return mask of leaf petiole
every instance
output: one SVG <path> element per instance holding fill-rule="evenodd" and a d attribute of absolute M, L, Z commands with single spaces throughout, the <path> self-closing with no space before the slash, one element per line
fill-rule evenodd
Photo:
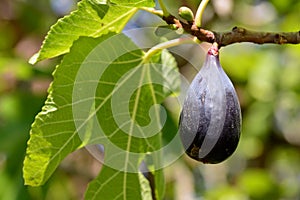
<path fill-rule="evenodd" d="M 183 44 L 201 43 L 200 42 L 196 37 L 182 37 L 184 38 L 179 38 L 167 41 L 159 44 L 153 47 L 147 51 L 143 57 L 143 59 L 144 63 L 148 62 L 151 57 L 156 53 L 164 49 L 176 46 Z"/>
<path fill-rule="evenodd" d="M 165 13 L 161 10 L 158 10 L 154 8 L 146 7 L 141 7 L 140 9 L 148 12 L 152 14 L 156 15 L 161 18 L 163 18 L 164 14 Z"/>
<path fill-rule="evenodd" d="M 199 28 L 201 27 L 202 19 L 203 14 L 206 7 L 209 1 L 210 0 L 202 0 L 197 10 L 195 17 L 195 25 Z"/>
<path fill-rule="evenodd" d="M 167 9 L 162 0 L 158 0 L 158 2 L 163 12 L 163 16 L 166 17 L 170 16 L 170 14 Z"/>

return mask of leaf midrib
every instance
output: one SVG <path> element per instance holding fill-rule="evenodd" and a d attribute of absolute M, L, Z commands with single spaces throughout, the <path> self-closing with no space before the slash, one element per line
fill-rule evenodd
<path fill-rule="evenodd" d="M 129 150 L 130 152 L 131 141 L 133 129 L 135 122 L 138 105 L 138 99 L 140 98 L 141 88 L 143 87 L 141 87 L 145 74 L 146 68 L 145 64 L 142 70 L 142 75 L 140 78 L 138 86 L 139 86 L 136 97 L 135 96 L 135 101 L 133 109 L 131 124 L 130 126 L 129 133 L 126 150 L 128 152 Z M 123 199 L 126 200 L 126 191 L 127 177 L 127 173 L 124 173 L 123 190 Z M 123 171 L 127 172 L 127 169 L 128 165 L 127 165 L 129 157 L 129 154 L 127 153 L 125 159 L 125 170 Z"/>

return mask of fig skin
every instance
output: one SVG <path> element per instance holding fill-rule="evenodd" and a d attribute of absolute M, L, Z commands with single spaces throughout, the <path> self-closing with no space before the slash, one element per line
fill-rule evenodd
<path fill-rule="evenodd" d="M 198 161 L 214 164 L 222 162 L 232 155 L 238 145 L 241 131 L 241 111 L 237 96 L 233 86 L 230 80 L 222 68 L 219 61 L 218 50 L 213 46 L 208 52 L 205 63 L 192 82 L 188 91 L 179 120 L 179 130 L 182 143 L 188 156 Z"/>

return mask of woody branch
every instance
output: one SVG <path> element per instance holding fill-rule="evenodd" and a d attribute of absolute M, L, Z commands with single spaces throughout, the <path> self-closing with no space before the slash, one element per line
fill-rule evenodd
<path fill-rule="evenodd" d="M 194 23 L 187 23 L 179 20 L 170 14 L 169 16 L 163 18 L 163 20 L 170 25 L 175 25 L 176 28 L 183 28 L 185 32 L 197 37 L 201 41 L 212 43 L 216 42 L 219 47 L 226 46 L 234 43 L 247 42 L 251 42 L 257 44 L 264 44 L 268 43 L 279 44 L 300 44 L 300 31 L 294 32 L 262 32 L 249 30 L 245 28 L 239 27 L 234 27 L 231 31 L 225 32 L 217 32 L 197 27 Z"/>

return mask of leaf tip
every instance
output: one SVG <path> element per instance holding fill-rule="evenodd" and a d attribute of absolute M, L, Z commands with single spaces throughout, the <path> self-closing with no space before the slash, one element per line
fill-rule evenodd
<path fill-rule="evenodd" d="M 37 53 L 36 53 L 30 58 L 28 62 L 30 62 L 28 63 L 33 65 L 37 63 L 38 62 L 39 54 L 40 56 L 39 52 Z"/>

